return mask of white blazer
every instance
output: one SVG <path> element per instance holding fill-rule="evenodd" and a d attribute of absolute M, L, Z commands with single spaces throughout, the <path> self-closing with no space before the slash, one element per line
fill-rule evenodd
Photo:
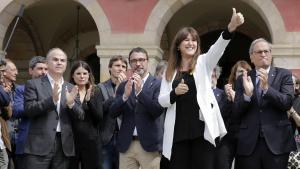
<path fill-rule="evenodd" d="M 205 123 L 204 138 L 216 147 L 215 138 L 225 136 L 227 132 L 223 121 L 217 101 L 213 93 L 211 86 L 211 76 L 213 70 L 217 64 L 230 40 L 223 40 L 222 34 L 215 43 L 215 44 L 211 46 L 208 52 L 204 54 L 202 54 L 198 57 L 195 69 L 193 75 L 195 82 L 197 93 L 197 101 L 200 108 L 199 112 L 199 116 Z M 174 79 L 177 72 L 175 72 L 172 81 L 168 82 L 164 75 L 162 80 L 159 97 L 159 102 L 163 107 L 167 108 L 166 116 L 164 126 L 163 149 L 163 155 L 170 160 L 173 141 L 175 121 L 176 111 L 176 102 L 173 104 L 170 103 L 170 93 L 172 90 L 172 84 Z"/>

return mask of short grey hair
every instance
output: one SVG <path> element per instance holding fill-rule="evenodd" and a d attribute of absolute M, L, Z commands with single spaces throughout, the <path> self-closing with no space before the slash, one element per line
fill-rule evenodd
<path fill-rule="evenodd" d="M 222 71 L 222 67 L 221 67 L 218 65 L 216 65 L 215 69 L 214 67 L 215 71 L 215 72 L 217 79 L 220 77 Z"/>
<path fill-rule="evenodd" d="M 53 55 L 55 51 L 61 51 L 66 57 L 67 59 L 67 56 L 65 52 L 61 49 L 57 47 L 50 49 L 47 54 L 46 57 L 47 60 L 49 60 L 49 58 Z"/>
<path fill-rule="evenodd" d="M 33 56 L 29 62 L 29 68 L 34 69 L 38 62 L 39 63 L 46 63 L 47 62 L 45 57 L 41 56 L 34 56 L 34 58 Z"/>
<path fill-rule="evenodd" d="M 251 44 L 249 50 L 249 57 L 254 51 L 254 47 L 257 43 L 262 42 L 264 42 L 268 44 L 270 52 L 272 48 L 272 44 L 265 39 L 263 38 L 257 38 L 259 39 L 255 39 Z"/>

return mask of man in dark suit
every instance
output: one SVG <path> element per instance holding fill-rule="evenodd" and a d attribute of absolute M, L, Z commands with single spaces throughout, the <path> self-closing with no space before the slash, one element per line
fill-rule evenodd
<path fill-rule="evenodd" d="M 291 108 L 293 97 L 293 87 L 292 74 L 288 70 L 271 66 L 272 57 L 271 52 L 271 44 L 264 39 L 260 38 L 252 42 L 249 51 L 251 61 L 256 67 L 248 74 L 244 72 L 243 76 L 238 78 L 235 105 L 235 109 L 241 114 L 241 122 L 237 152 L 236 166 L 240 169 L 285 169 L 287 166 L 288 156 L 290 151 L 295 149 L 295 142 L 293 137 L 294 133 L 291 123 L 286 112 Z"/>
<path fill-rule="evenodd" d="M 133 169 L 144 168 L 159 168 L 160 156 L 159 151 L 161 150 L 162 136 L 162 130 L 163 128 L 159 117 L 163 113 L 163 109 L 158 102 L 158 98 L 161 82 L 149 74 L 148 69 L 148 55 L 145 49 L 138 47 L 131 50 L 129 54 L 129 63 L 133 71 L 133 75 L 129 77 L 128 81 L 124 83 L 121 83 L 117 90 L 116 97 L 111 106 L 110 105 L 111 116 L 116 117 L 122 114 L 122 121 L 117 141 L 117 147 L 120 152 L 120 169 L 125 169 L 129 168 Z"/>
<path fill-rule="evenodd" d="M 67 56 L 60 48 L 52 48 L 47 55 L 48 72 L 46 76 L 28 81 L 25 86 L 24 99 L 24 103 L 25 115 L 29 117 L 30 121 L 30 125 L 24 151 L 26 164 L 26 169 L 68 169 L 69 157 L 75 154 L 72 128 L 71 125 L 70 116 L 72 115 L 76 116 L 77 114 L 71 110 L 77 105 L 74 101 L 78 91 L 77 87 L 73 87 L 63 79 L 63 73 L 65 72 L 67 64 Z"/>
<path fill-rule="evenodd" d="M 104 99 L 104 119 L 102 129 L 102 133 L 103 155 L 103 166 L 102 164 L 103 169 L 119 169 L 119 152 L 117 151 L 116 144 L 117 134 L 119 130 L 118 121 L 117 123 L 118 118 L 112 118 L 109 114 L 109 107 L 114 99 L 115 97 L 115 91 L 121 82 L 125 81 L 126 79 L 127 61 L 123 56 L 119 55 L 118 56 L 114 56 L 110 59 L 108 67 L 110 75 L 110 79 L 102 83 L 98 84 Z"/>
<path fill-rule="evenodd" d="M 15 142 L 16 146 L 15 153 L 15 168 L 18 169 L 24 169 L 26 164 L 24 160 L 24 148 L 29 126 L 29 120 L 28 118 L 24 116 L 24 91 L 25 85 L 17 85 L 15 89 L 15 94 L 13 100 L 14 100 L 13 105 L 13 112 L 12 117 L 18 120 L 17 132 Z M 33 78 L 37 78 L 45 76 L 47 72 L 47 67 L 46 58 L 41 56 L 34 56 L 29 62 L 29 73 L 32 77 Z"/>

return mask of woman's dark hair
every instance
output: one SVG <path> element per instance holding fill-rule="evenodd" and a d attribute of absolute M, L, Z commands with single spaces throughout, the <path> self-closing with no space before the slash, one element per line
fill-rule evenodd
<path fill-rule="evenodd" d="M 193 57 L 190 67 L 190 71 L 193 71 L 195 68 L 195 64 L 196 66 L 197 59 L 201 52 L 200 47 L 200 38 L 197 32 L 194 28 L 190 27 L 185 27 L 181 29 L 180 29 L 175 36 L 175 37 L 172 42 L 170 50 L 170 54 L 168 60 L 168 64 L 166 72 L 166 79 L 167 81 L 171 81 L 175 71 L 176 70 L 180 68 L 182 59 L 181 53 L 179 47 L 182 41 L 186 39 L 189 36 L 187 35 L 191 35 L 192 39 L 197 41 L 197 49 Z"/>
<path fill-rule="evenodd" d="M 78 60 L 80 61 L 77 61 L 72 65 L 70 73 L 70 81 L 68 81 L 72 84 L 76 85 L 76 84 L 73 78 L 74 72 L 80 67 L 81 67 L 88 71 L 89 75 L 88 83 L 86 85 L 86 89 L 88 89 L 91 85 L 92 87 L 92 95 L 93 93 L 95 84 L 95 80 L 91 69 L 89 65 L 84 61 Z"/>

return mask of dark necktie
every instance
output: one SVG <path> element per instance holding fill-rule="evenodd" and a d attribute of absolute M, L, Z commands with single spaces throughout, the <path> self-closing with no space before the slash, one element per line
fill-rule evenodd
<path fill-rule="evenodd" d="M 262 90 L 260 86 L 260 80 L 258 80 L 258 82 L 256 84 L 256 89 L 257 99 L 258 103 L 261 103 L 262 94 Z"/>

